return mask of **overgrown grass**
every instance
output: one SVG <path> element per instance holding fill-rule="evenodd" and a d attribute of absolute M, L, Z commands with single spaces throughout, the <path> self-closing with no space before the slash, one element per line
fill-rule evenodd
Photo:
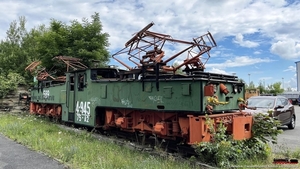
<path fill-rule="evenodd" d="M 63 129 L 45 119 L 34 116 L 24 115 L 0 114 L 0 133 L 34 150 L 42 152 L 53 158 L 57 159 L 71 168 L 90 169 L 118 169 L 116 168 L 129 169 L 138 168 L 149 169 L 154 168 L 168 169 L 193 168 L 189 164 L 177 161 L 171 158 L 163 159 L 149 154 L 136 151 L 117 145 L 112 142 L 100 141 L 90 135 L 92 134 L 88 132 L 76 132 Z"/>

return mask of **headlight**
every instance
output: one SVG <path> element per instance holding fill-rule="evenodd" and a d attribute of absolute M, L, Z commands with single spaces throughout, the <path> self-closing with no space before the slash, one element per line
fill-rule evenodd
<path fill-rule="evenodd" d="M 236 86 L 234 86 L 234 93 L 237 93 L 238 91 L 238 87 Z"/>
<path fill-rule="evenodd" d="M 238 86 L 236 84 L 232 84 L 232 89 L 234 90 L 232 90 L 235 95 L 239 90 L 238 91 Z"/>

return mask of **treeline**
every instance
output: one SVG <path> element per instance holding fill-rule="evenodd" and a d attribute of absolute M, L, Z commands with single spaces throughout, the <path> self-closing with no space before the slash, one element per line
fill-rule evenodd
<path fill-rule="evenodd" d="M 82 63 L 90 67 L 93 59 L 99 61 L 100 65 L 104 65 L 108 63 L 110 56 L 108 50 L 109 43 L 108 40 L 109 34 L 103 32 L 99 14 L 95 13 L 90 19 L 84 18 L 81 21 L 73 20 L 67 23 L 54 19 L 50 19 L 48 26 L 44 25 L 39 25 L 29 30 L 26 29 L 26 19 L 23 15 L 17 20 L 11 22 L 5 38 L 1 40 L 0 45 L 0 98 L 4 97 L 8 92 L 13 90 L 20 84 L 30 85 L 33 81 L 33 77 L 30 73 L 25 71 L 25 68 L 34 61 L 41 61 L 42 65 L 40 66 L 47 68 L 45 69 L 54 71 L 59 75 L 63 74 L 65 70 L 65 65 L 57 63 L 53 65 L 52 58 L 56 56 L 69 56 L 82 59 Z"/>
<path fill-rule="evenodd" d="M 246 89 L 259 89 L 260 93 L 263 94 L 271 94 L 276 95 L 284 92 L 284 89 L 282 87 L 282 83 L 280 82 L 276 82 L 272 84 L 265 85 L 261 80 L 258 85 L 259 86 L 255 86 L 255 85 L 252 80 L 250 83 L 251 84 L 246 84 Z M 246 82 L 242 80 L 244 83 Z"/>

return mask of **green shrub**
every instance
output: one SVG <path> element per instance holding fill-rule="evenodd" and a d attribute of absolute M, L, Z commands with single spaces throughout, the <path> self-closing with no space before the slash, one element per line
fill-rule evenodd
<path fill-rule="evenodd" d="M 220 167 L 228 167 L 231 165 L 235 164 L 239 161 L 242 161 L 250 158 L 253 159 L 259 159 L 264 160 L 268 158 L 271 152 L 271 150 L 269 146 L 268 142 L 276 143 L 278 134 L 279 134 L 283 131 L 276 129 L 280 126 L 280 122 L 267 115 L 262 114 L 258 114 L 252 117 L 254 121 L 252 128 L 252 138 L 247 140 L 233 140 L 231 136 L 226 134 L 226 127 L 222 123 L 215 127 L 214 121 L 207 116 L 206 119 L 206 123 L 209 127 L 211 136 L 212 134 L 211 142 L 202 142 L 197 145 L 195 149 L 198 155 L 200 160 L 205 163 Z"/>
<path fill-rule="evenodd" d="M 0 72 L 0 98 L 4 98 L 8 93 L 16 90 L 19 84 L 24 84 L 25 80 L 24 79 L 22 76 L 16 73 L 10 73 L 7 75 L 5 75 Z"/>

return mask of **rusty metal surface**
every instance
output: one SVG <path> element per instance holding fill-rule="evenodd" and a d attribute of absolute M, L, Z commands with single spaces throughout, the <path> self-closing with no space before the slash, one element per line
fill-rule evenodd
<path fill-rule="evenodd" d="M 24 69 L 27 71 L 33 72 L 37 67 L 38 66 L 41 64 L 41 61 L 35 61 L 33 62 Z"/>
<path fill-rule="evenodd" d="M 41 81 L 46 80 L 49 76 L 52 80 L 56 79 L 53 77 L 47 72 L 45 67 L 41 67 L 40 64 L 41 66 L 41 61 L 35 61 L 33 62 L 25 68 L 25 71 L 30 71 L 31 73 L 32 74 L 36 76 L 37 80 Z"/>
<path fill-rule="evenodd" d="M 130 40 L 125 43 L 125 47 L 116 53 L 112 55 L 112 59 L 113 58 L 129 70 L 145 68 L 147 70 L 153 70 L 158 63 L 160 70 L 174 72 L 181 68 L 185 66 L 185 70 L 205 70 L 205 65 L 210 57 L 209 51 L 214 47 L 217 46 L 215 41 L 213 37 L 210 32 L 198 37 L 194 38 L 190 41 L 186 41 L 172 38 L 171 35 L 153 32 L 148 30 L 155 24 L 152 22 L 145 27 L 134 35 Z M 167 45 L 171 45 L 174 48 L 179 45 L 184 49 L 177 49 L 180 50 L 176 52 L 172 52 L 172 54 L 166 53 L 163 48 Z M 133 63 L 134 67 L 130 66 L 120 59 L 121 55 L 127 55 L 128 61 Z M 172 65 L 172 61 L 175 59 L 184 61 L 178 65 Z"/>
<path fill-rule="evenodd" d="M 84 69 L 88 68 L 88 67 L 80 62 L 81 60 L 82 59 L 66 56 L 57 56 L 52 59 L 53 60 L 58 60 L 66 64 L 67 68 L 67 73 L 70 69 L 71 67 L 73 70 Z"/>
<path fill-rule="evenodd" d="M 49 73 L 47 72 L 45 67 L 39 66 L 41 65 L 41 61 L 33 61 L 32 63 L 28 65 L 25 69 L 25 71 L 29 71 L 36 77 L 38 81 L 53 80 L 58 81 L 62 81 L 62 82 L 66 80 L 66 77 L 64 76 L 54 77 Z M 57 56 L 52 59 L 53 60 L 57 60 L 66 64 L 67 73 L 70 69 L 74 70 L 83 69 L 89 68 L 88 67 L 80 62 L 81 60 L 82 59 L 66 56 Z"/>

